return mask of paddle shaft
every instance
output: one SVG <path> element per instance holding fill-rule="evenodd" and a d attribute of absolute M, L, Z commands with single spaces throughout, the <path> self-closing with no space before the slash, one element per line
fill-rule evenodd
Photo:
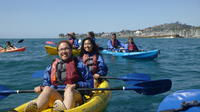
<path fill-rule="evenodd" d="M 132 90 L 143 89 L 140 87 L 133 87 L 135 88 L 126 87 L 122 86 L 124 87 L 112 88 L 77 88 L 77 90 L 82 91 L 98 91 L 103 90 L 101 91 L 105 90 L 107 91 L 118 90 Z M 34 90 L 3 90 L 5 91 L 0 91 L 0 94 L 11 94 L 26 93 L 34 93 Z M 58 89 L 57 91 L 61 92 L 65 90 L 63 89 Z"/>
<path fill-rule="evenodd" d="M 137 85 L 133 85 L 131 86 L 130 84 L 130 87 L 125 87 L 125 86 L 113 88 L 77 88 L 77 90 L 82 91 L 101 91 L 99 90 L 105 91 L 103 90 L 107 91 L 122 90 L 135 90 L 137 93 L 147 95 L 154 95 L 162 93 L 170 90 L 171 86 L 171 80 L 167 79 L 162 79 L 164 80 L 147 81 L 139 83 L 135 84 Z M 6 94 L 23 93 L 32 93 L 35 91 L 33 90 L 8 90 L 6 91 L 1 91 L 0 94 L 4 93 Z M 64 89 L 59 89 L 56 91 L 64 91 Z"/>
<path fill-rule="evenodd" d="M 34 93 L 34 90 L 3 90 L 5 91 L 0 91 L 0 94 L 12 94 L 25 93 Z"/>
<path fill-rule="evenodd" d="M 112 90 L 140 90 L 147 91 L 152 89 L 156 89 L 161 90 L 159 89 L 163 89 L 165 90 L 161 92 L 168 91 L 171 87 L 171 80 L 167 79 L 164 79 L 162 80 L 147 81 L 138 83 L 135 85 L 130 85 L 129 87 L 121 86 L 123 87 L 109 88 L 77 88 L 77 90 L 82 91 L 93 91 L 106 90 L 110 91 L 109 90 L 111 91 Z M 0 94 L 5 93 L 5 94 L 8 93 L 31 93 L 35 91 L 33 90 L 3 90 L 5 91 L 0 91 Z M 58 91 L 64 91 L 64 89 L 58 89 Z"/>
<path fill-rule="evenodd" d="M 145 95 L 154 95 L 162 93 L 170 90 L 171 86 L 172 85 L 171 80 L 167 79 L 162 79 L 164 80 L 147 81 L 141 82 L 134 85 L 129 85 L 129 87 L 121 86 L 123 87 L 109 88 L 77 88 L 77 90 L 82 91 L 102 91 L 107 90 L 105 91 L 120 90 L 135 90 L 137 93 Z M 11 94 L 26 93 L 34 93 L 34 90 L 10 90 L 5 87 L 0 85 L 0 90 L 1 88 L 0 95 L 0 99 L 5 97 Z M 60 90 L 56 90 L 59 91 L 64 91 L 64 89 L 58 89 Z"/>
<path fill-rule="evenodd" d="M 100 91 L 98 90 L 106 91 L 119 90 L 139 90 L 144 88 L 142 87 L 129 87 L 121 86 L 123 87 L 109 88 L 77 88 L 77 90 L 82 91 L 88 90 L 93 91 Z"/>

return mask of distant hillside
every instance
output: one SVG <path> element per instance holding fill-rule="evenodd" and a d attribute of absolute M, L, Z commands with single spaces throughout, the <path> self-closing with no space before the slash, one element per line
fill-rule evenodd
<path fill-rule="evenodd" d="M 109 32 L 105 33 L 105 32 L 100 33 L 96 33 L 96 37 L 110 37 L 111 35 L 111 33 L 115 33 L 119 36 L 117 37 L 130 37 L 128 36 L 137 37 L 151 37 L 155 38 L 164 37 L 184 37 L 188 38 L 199 37 L 200 39 L 200 26 L 195 26 L 179 23 L 181 22 L 174 22 L 176 23 L 172 23 L 157 25 L 152 27 L 144 28 L 146 29 L 132 30 L 124 30 L 117 32 Z M 87 35 L 85 34 L 80 34 L 82 35 L 77 35 L 77 37 L 84 37 Z M 64 37 L 64 34 L 60 34 L 60 37 Z"/>
<path fill-rule="evenodd" d="M 163 37 L 168 36 L 185 37 L 200 37 L 200 27 L 193 26 L 191 25 L 183 24 L 179 22 L 175 22 L 175 23 L 164 24 L 151 27 L 146 28 L 141 30 L 131 31 L 126 31 L 128 32 L 123 31 L 123 35 L 120 36 L 129 36 L 127 35 L 132 36 L 130 35 L 141 37 Z"/>
<path fill-rule="evenodd" d="M 198 27 L 190 25 L 179 23 L 181 22 L 176 22 L 174 23 L 164 24 L 158 25 L 151 27 L 150 27 L 143 29 L 131 31 L 132 30 L 123 30 L 117 33 L 122 37 L 134 36 L 137 37 L 171 37 L 169 36 L 178 37 L 200 37 L 200 26 Z"/>
<path fill-rule="evenodd" d="M 178 23 L 180 22 L 175 22 L 177 23 L 164 24 L 152 27 L 146 28 L 145 27 L 144 31 L 163 31 L 170 30 L 174 31 L 179 30 L 185 30 L 183 29 L 187 30 L 186 29 L 188 30 L 192 28 L 194 26 Z"/>

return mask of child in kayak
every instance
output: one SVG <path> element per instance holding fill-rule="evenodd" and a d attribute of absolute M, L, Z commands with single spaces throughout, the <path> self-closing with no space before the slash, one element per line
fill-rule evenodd
<path fill-rule="evenodd" d="M 124 48 L 124 44 L 120 42 L 117 38 L 115 32 L 113 35 L 112 33 L 111 40 L 108 41 L 107 46 L 108 49 L 111 50 L 115 51 L 116 50 L 123 50 Z"/>
<path fill-rule="evenodd" d="M 73 48 L 74 49 L 78 49 L 79 47 L 78 41 L 75 36 L 75 33 L 74 32 L 70 32 L 66 35 L 70 38 L 68 39 L 71 44 L 72 44 Z"/>
<path fill-rule="evenodd" d="M 29 103 L 26 107 L 24 111 L 27 112 L 39 112 L 43 110 L 53 106 L 53 110 L 56 111 L 62 111 L 68 109 L 74 108 L 76 104 L 77 105 L 78 105 L 82 103 L 82 95 L 84 94 L 82 91 L 80 92 L 75 89 L 78 88 L 93 88 L 93 78 L 91 73 L 83 63 L 76 58 L 72 56 L 72 46 L 68 41 L 64 40 L 65 41 L 60 41 L 57 46 L 58 54 L 60 58 L 60 59 L 56 58 L 51 65 L 48 66 L 45 73 L 44 74 L 44 79 L 42 85 L 40 86 L 35 87 L 34 90 L 36 93 L 40 93 L 40 94 L 35 102 L 34 101 Z M 58 93 L 57 89 L 64 89 L 64 97 L 59 91 Z"/>
<path fill-rule="evenodd" d="M 133 38 L 131 36 L 130 38 L 129 36 L 128 41 L 126 48 L 128 52 L 138 52 L 139 50 L 134 42 Z"/>
<path fill-rule="evenodd" d="M 103 76 L 107 75 L 108 68 L 107 67 L 105 63 L 104 62 L 103 58 L 99 53 L 98 48 L 94 41 L 93 42 L 92 38 L 85 38 L 82 43 L 81 47 L 81 51 L 80 56 L 84 64 L 87 65 L 88 69 L 92 72 L 94 80 L 94 87 L 97 87 L 98 86 L 98 82 L 101 80 L 97 79 L 101 76 Z"/>

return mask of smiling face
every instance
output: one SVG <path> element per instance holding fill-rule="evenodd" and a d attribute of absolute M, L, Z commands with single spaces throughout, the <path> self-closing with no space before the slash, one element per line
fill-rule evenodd
<path fill-rule="evenodd" d="M 63 61 L 65 61 L 69 59 L 70 57 L 71 59 L 72 53 L 72 48 L 69 46 L 70 45 L 64 42 L 60 43 L 60 45 L 58 47 L 58 54 Z"/>
<path fill-rule="evenodd" d="M 85 40 L 84 43 L 84 50 L 87 52 L 92 52 L 93 48 L 93 46 L 90 40 Z"/>

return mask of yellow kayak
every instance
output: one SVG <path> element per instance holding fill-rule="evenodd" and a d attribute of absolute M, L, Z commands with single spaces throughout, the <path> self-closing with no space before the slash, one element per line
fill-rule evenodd
<path fill-rule="evenodd" d="M 84 104 L 77 107 L 69 110 L 65 110 L 64 112 L 103 112 L 107 106 L 109 100 L 111 96 L 111 91 L 96 91 L 92 97 L 87 100 Z M 24 109 L 29 102 L 28 102 L 24 104 L 23 104 L 18 107 L 17 107 L 13 110 L 16 110 L 18 112 L 23 112 Z M 99 86 L 98 88 L 107 88 L 109 87 L 109 83 L 107 81 L 103 81 Z M 51 108 L 49 108 L 43 111 L 41 112 L 53 112 L 53 109 Z"/>
<path fill-rule="evenodd" d="M 56 47 L 48 46 L 50 45 L 45 45 L 45 49 L 48 54 L 51 55 L 58 55 L 58 53 Z M 73 49 L 72 52 L 74 56 L 80 55 L 80 50 L 78 49 Z"/>

